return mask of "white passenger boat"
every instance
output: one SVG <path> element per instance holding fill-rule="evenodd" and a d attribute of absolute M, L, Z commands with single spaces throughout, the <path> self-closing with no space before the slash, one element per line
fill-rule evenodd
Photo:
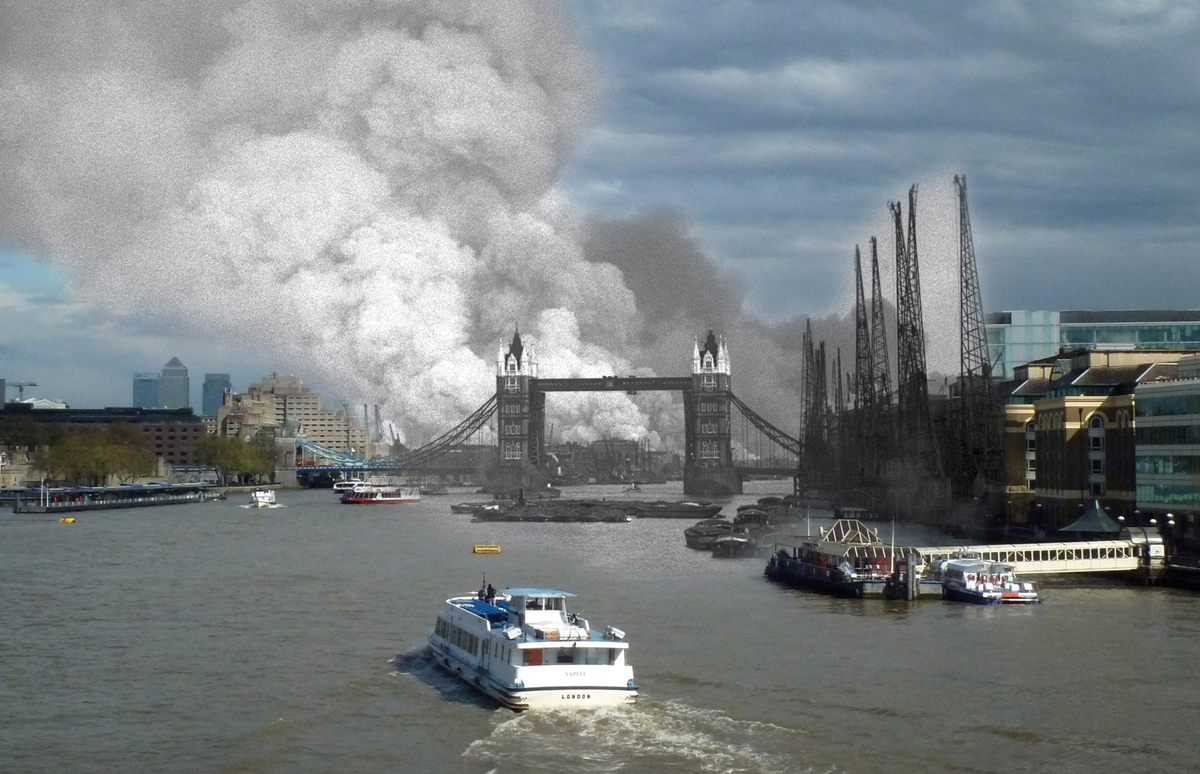
<path fill-rule="evenodd" d="M 344 493 L 352 490 L 357 485 L 365 484 L 365 481 L 358 479 L 349 479 L 334 483 L 332 488 L 335 492 Z"/>
<path fill-rule="evenodd" d="M 1015 575 L 1015 570 L 1011 565 L 975 558 L 947 559 L 939 568 L 944 598 L 980 604 L 1025 603 L 1036 603 L 1042 600 L 1033 583 L 1019 581 Z"/>
<path fill-rule="evenodd" d="M 536 588 L 513 588 L 497 594 L 489 601 L 483 593 L 458 596 L 445 600 L 429 638 L 434 662 L 512 710 L 620 705 L 633 702 L 639 693 L 627 657 L 625 633 L 611 626 L 594 630 L 587 620 L 567 611 L 565 599 L 576 596 L 568 592 Z"/>
<path fill-rule="evenodd" d="M 421 492 L 418 487 L 408 486 L 393 483 L 369 481 L 365 483 L 357 484 L 348 491 L 343 491 L 339 501 L 344 504 L 386 504 L 417 503 L 421 501 Z"/>
<path fill-rule="evenodd" d="M 249 506 L 256 508 L 270 508 L 277 506 L 275 490 L 259 489 L 251 492 Z"/>

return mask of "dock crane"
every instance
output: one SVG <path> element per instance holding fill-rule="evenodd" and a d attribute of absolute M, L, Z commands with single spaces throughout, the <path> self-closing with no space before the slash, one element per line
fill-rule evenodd
<path fill-rule="evenodd" d="M 17 381 L 7 385 L 9 387 L 15 387 L 18 391 L 18 401 L 23 400 L 24 394 L 24 389 L 27 387 L 35 387 L 39 385 L 35 382 L 31 382 Z M 0 401 L 6 400 L 6 396 L 0 396 Z"/>

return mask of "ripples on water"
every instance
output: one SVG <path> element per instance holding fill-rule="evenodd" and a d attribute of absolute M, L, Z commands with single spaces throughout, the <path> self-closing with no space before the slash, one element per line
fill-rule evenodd
<path fill-rule="evenodd" d="M 721 561 L 683 547 L 683 521 L 637 520 L 628 524 L 472 524 L 469 516 L 449 514 L 450 502 L 477 498 L 464 493 L 411 506 L 354 508 L 321 491 L 280 493 L 285 510 L 245 510 L 237 502 L 80 514 L 76 523 L 0 514 L 0 771 L 357 772 L 847 772 L 1200 771 L 1194 723 L 1200 712 L 1200 682 L 1195 664 L 1200 607 L 1194 594 L 1100 582 L 1050 584 L 1045 605 L 1014 608 L 833 599 L 776 586 L 763 579 L 761 560 Z M 546 585 L 580 593 L 574 605 L 594 622 L 625 628 L 642 697 L 632 707 L 588 712 L 512 714 L 430 664 L 424 638 L 443 599 L 478 588 L 484 575 L 497 586 Z M 899 526 L 898 543 L 929 543 L 928 532 Z M 502 544 L 501 555 L 473 555 L 469 547 L 482 541 Z M 677 486 L 649 489 L 642 497 L 679 497 Z M 725 510 L 780 489 L 765 488 L 730 503 Z M 612 490 L 567 491 L 576 496 L 613 496 Z"/>

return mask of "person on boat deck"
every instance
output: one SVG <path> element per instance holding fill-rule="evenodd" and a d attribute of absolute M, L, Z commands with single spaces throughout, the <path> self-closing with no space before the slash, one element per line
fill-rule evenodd
<path fill-rule="evenodd" d="M 487 594 L 487 586 L 482 584 L 477 594 L 478 599 L 482 600 L 486 598 Z"/>
<path fill-rule="evenodd" d="M 486 602 L 489 604 L 494 604 L 496 593 L 496 589 L 489 583 L 486 588 Z"/>

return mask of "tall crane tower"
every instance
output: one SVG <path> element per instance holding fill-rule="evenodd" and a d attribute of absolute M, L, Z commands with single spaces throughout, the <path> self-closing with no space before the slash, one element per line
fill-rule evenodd
<path fill-rule="evenodd" d="M 1002 460 L 998 418 L 994 401 L 991 376 L 991 362 L 989 356 L 978 275 L 967 201 L 967 186 L 965 175 L 956 175 L 953 180 L 957 190 L 959 211 L 960 327 L 960 395 L 957 434 L 960 441 L 959 464 L 954 483 L 957 494 L 964 495 L 975 486 L 977 478 L 998 483 L 1002 475 Z"/>
<path fill-rule="evenodd" d="M 863 280 L 860 249 L 856 244 L 855 251 L 856 303 L 855 312 L 855 370 L 853 383 L 854 401 L 854 423 L 855 475 L 858 482 L 862 482 L 875 469 L 870 458 L 875 450 L 875 446 L 868 438 L 874 419 L 876 399 L 871 331 L 869 321 L 869 311 L 866 304 Z"/>
<path fill-rule="evenodd" d="M 928 399 L 927 369 L 916 233 L 916 209 L 917 187 L 915 183 L 909 190 L 908 234 L 906 241 L 902 219 L 902 206 L 900 202 L 890 202 L 889 207 L 894 217 L 896 246 L 896 284 L 898 361 L 897 408 L 900 447 L 914 450 L 928 474 L 941 476 L 941 465 L 934 437 Z"/>
<path fill-rule="evenodd" d="M 893 426 L 891 373 L 886 329 L 885 306 L 881 286 L 877 240 L 873 235 L 870 239 L 872 283 L 871 314 L 871 346 L 873 409 L 871 429 L 872 441 L 872 468 L 868 471 L 872 478 L 878 479 L 883 475 L 884 461 L 891 456 L 896 433 Z"/>

